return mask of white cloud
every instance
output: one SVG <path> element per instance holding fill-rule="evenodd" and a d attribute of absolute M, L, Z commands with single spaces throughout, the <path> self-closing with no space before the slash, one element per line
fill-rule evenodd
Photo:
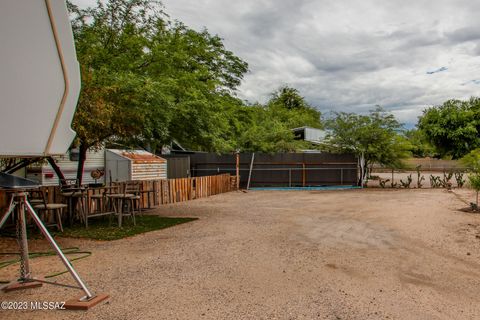
<path fill-rule="evenodd" d="M 233 1 L 211 0 L 163 0 L 167 13 L 195 29 L 206 27 L 209 31 L 222 37 L 227 48 L 248 62 L 250 69 L 239 90 L 239 97 L 253 101 L 265 101 L 271 92 L 284 84 L 297 87 L 310 103 L 326 113 L 331 110 L 342 111 L 364 112 L 379 103 L 393 112 L 403 122 L 414 123 L 425 106 L 439 104 L 450 98 L 467 98 L 474 95 L 480 95 L 480 82 L 471 81 L 480 79 L 480 24 L 477 19 L 480 12 L 480 2 L 465 0 L 424 0 L 410 1 L 392 0 L 388 1 L 378 0 L 351 1 L 307 0 L 296 1 L 278 0 L 251 0 Z M 79 5 L 93 4 L 93 0 L 72 0 Z M 446 66 L 448 70 L 431 74 L 426 73 Z"/>

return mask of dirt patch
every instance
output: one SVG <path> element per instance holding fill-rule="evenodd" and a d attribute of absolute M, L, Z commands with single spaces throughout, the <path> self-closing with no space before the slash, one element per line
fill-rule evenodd
<path fill-rule="evenodd" d="M 91 257 L 74 264 L 94 292 L 107 292 L 112 296 L 108 303 L 99 305 L 87 313 L 56 311 L 0 311 L 2 319 L 155 319 L 436 319 L 477 319 L 480 312 L 480 266 L 479 215 L 458 212 L 465 204 L 454 195 L 441 190 L 367 190 L 331 192 L 275 191 L 235 192 L 159 208 L 156 213 L 163 216 L 198 216 L 198 221 L 111 242 L 103 242 L 72 239 L 59 239 L 61 246 L 76 246 L 94 253 Z M 75 290 L 45 286 L 24 293 L 14 292 L 0 295 L 2 301 L 60 301 L 78 294 Z M 63 268 L 53 256 L 32 262 L 32 268 L 38 276 Z M 0 278 L 16 278 L 16 268 L 0 270 Z M 0 250 L 14 249 L 15 241 L 1 239 Z M 43 250 L 47 244 L 38 240 L 31 243 L 32 250 Z M 471 191 L 459 191 L 466 200 L 472 196 Z M 57 280 L 69 283 L 69 276 L 62 276 Z"/>

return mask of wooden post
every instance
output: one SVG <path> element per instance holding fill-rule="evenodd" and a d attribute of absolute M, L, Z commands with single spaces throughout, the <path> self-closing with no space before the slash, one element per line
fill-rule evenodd
<path fill-rule="evenodd" d="M 306 176 L 305 167 L 305 163 L 302 163 L 302 186 L 305 187 L 306 185 Z"/>
<path fill-rule="evenodd" d="M 249 190 L 250 186 L 251 178 L 253 167 L 254 160 L 255 154 L 256 153 L 252 153 L 252 156 L 251 160 L 249 173 L 247 185 L 247 190 Z"/>
<path fill-rule="evenodd" d="M 236 153 L 236 187 L 237 191 L 239 190 L 240 182 L 239 165 L 240 167 L 240 154 L 238 150 Z"/>

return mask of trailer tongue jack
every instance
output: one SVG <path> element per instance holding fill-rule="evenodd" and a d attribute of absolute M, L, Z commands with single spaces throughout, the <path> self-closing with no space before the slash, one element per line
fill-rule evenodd
<path fill-rule="evenodd" d="M 39 287 L 44 283 L 73 288 L 82 290 L 85 294 L 80 297 L 66 301 L 65 308 L 70 309 L 85 310 L 107 299 L 109 296 L 105 294 L 100 294 L 96 295 L 91 292 L 78 274 L 48 231 L 28 200 L 28 194 L 25 190 L 38 187 L 33 181 L 12 176 L 4 173 L 0 173 L 0 188 L 6 190 L 10 195 L 10 204 L 7 211 L 0 220 L 0 229 L 13 214 L 16 219 L 16 232 L 20 249 L 20 277 L 18 281 L 3 288 L 4 292 L 34 288 Z M 30 270 L 26 223 L 26 214 L 28 213 L 41 232 L 52 247 L 77 284 L 77 286 L 56 283 L 33 277 Z"/>

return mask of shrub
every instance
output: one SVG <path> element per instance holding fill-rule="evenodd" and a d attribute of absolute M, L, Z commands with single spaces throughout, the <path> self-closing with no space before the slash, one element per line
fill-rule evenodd
<path fill-rule="evenodd" d="M 476 192 L 476 208 L 478 208 L 479 197 L 480 185 L 480 173 L 474 173 L 469 176 L 469 181 L 471 186 Z"/>

